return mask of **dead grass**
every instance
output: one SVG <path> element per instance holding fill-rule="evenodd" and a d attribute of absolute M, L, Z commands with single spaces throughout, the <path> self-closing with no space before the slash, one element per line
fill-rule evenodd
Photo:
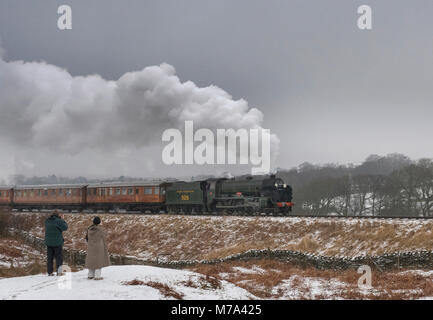
<path fill-rule="evenodd" d="M 203 289 L 211 289 L 215 290 L 217 289 L 221 289 L 222 287 L 221 281 L 217 278 L 213 276 L 207 275 L 206 275 L 199 278 L 200 288 Z"/>
<path fill-rule="evenodd" d="M 295 299 L 391 299 L 395 300 L 406 299 L 415 299 L 428 296 L 433 296 L 433 276 L 424 275 L 417 273 L 396 271 L 381 273 L 373 270 L 372 283 L 373 289 L 365 291 L 359 289 L 357 284 L 360 276 L 355 270 L 336 271 L 330 270 L 319 270 L 312 268 L 301 268 L 282 261 L 266 259 L 246 262 L 228 262 L 217 265 L 200 265 L 190 269 L 201 274 L 230 282 L 243 288 L 258 297 L 264 299 L 276 299 L 281 298 L 290 299 L 290 290 L 295 290 L 298 294 Z M 317 279 L 322 281 L 322 294 L 316 294 L 312 292 L 312 288 L 305 279 Z M 240 267 L 254 271 L 256 267 L 260 268 L 262 272 L 242 272 L 234 267 Z M 290 287 L 280 286 L 290 280 Z M 342 284 L 341 288 L 335 287 L 335 283 Z"/>
<path fill-rule="evenodd" d="M 142 281 L 137 279 L 135 279 L 130 281 L 124 282 L 121 283 L 124 285 L 130 285 L 134 286 L 139 285 L 145 285 L 145 282 Z"/>
<path fill-rule="evenodd" d="M 35 262 L 30 264 L 23 267 L 0 267 L 0 278 L 20 277 L 25 276 L 34 275 L 44 273 L 46 272 L 46 265 L 39 261 L 40 262 Z"/>
<path fill-rule="evenodd" d="M 24 243 L 21 239 L 8 236 L 8 237 L 0 238 L 0 262 L 4 263 L 0 267 L 0 278 L 18 277 L 46 273 L 46 256 Z M 74 266 L 70 266 L 72 273 L 81 269 L 81 268 Z"/>
<path fill-rule="evenodd" d="M 0 235 L 6 235 L 9 228 L 14 228 L 19 230 L 28 231 L 33 230 L 44 222 L 47 216 L 46 214 L 35 215 L 33 214 L 14 214 L 6 210 L 2 210 L 0 213 Z"/>
<path fill-rule="evenodd" d="M 123 285 L 140 286 L 148 286 L 156 289 L 159 290 L 162 295 L 167 298 L 174 298 L 180 300 L 184 299 L 184 294 L 176 291 L 172 288 L 170 288 L 167 284 L 159 283 L 161 282 L 151 281 L 145 282 L 141 280 L 137 279 L 133 279 L 133 280 L 125 282 L 122 282 Z"/>
<path fill-rule="evenodd" d="M 316 249 L 320 247 L 320 244 L 316 241 L 314 240 L 310 234 L 304 236 L 296 247 L 296 251 L 297 250 L 305 252 L 315 252 Z"/>
<path fill-rule="evenodd" d="M 162 295 L 167 298 L 173 298 L 179 300 L 183 300 L 184 296 L 184 294 L 176 291 L 172 288 L 171 288 L 166 284 L 165 284 L 158 282 L 153 281 L 150 281 L 143 284 L 145 285 L 159 290 Z"/>
<path fill-rule="evenodd" d="M 138 279 L 134 279 L 126 282 L 122 282 L 123 285 L 140 286 L 148 286 L 156 289 L 159 290 L 162 295 L 167 298 L 174 298 L 178 300 L 183 300 L 184 296 L 184 294 L 176 291 L 172 288 L 170 288 L 167 284 L 159 283 L 161 282 L 151 281 L 145 282 Z"/>
<path fill-rule="evenodd" d="M 0 238 L 0 252 L 1 262 L 8 264 L 9 265 L 0 265 L 0 278 L 18 277 L 23 276 L 38 274 L 42 273 L 46 271 L 46 266 L 44 256 L 19 240 L 11 237 Z"/>
<path fill-rule="evenodd" d="M 422 249 L 433 250 L 432 236 L 433 220 L 390 220 L 298 218 L 236 217 L 207 217 L 166 215 L 156 216 L 114 214 L 106 215 L 99 214 L 102 220 L 102 225 L 107 232 L 107 240 L 109 251 L 115 254 L 134 255 L 142 258 L 155 260 L 160 253 L 171 253 L 171 260 L 204 259 L 222 258 L 252 249 L 282 249 L 297 250 L 329 256 L 336 255 L 355 256 L 365 254 L 373 255 L 399 251 L 408 251 Z M 79 214 L 73 213 L 64 215 L 70 229 L 64 233 L 66 247 L 82 250 L 86 250 L 85 233 L 93 218 L 94 214 Z M 19 221 L 35 235 L 43 237 L 44 229 L 43 222 L 45 218 L 41 214 L 21 213 L 28 222 Z"/>

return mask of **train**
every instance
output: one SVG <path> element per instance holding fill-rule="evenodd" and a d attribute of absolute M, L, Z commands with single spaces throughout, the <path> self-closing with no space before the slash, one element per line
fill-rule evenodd
<path fill-rule="evenodd" d="M 143 213 L 203 214 L 252 215 L 262 214 L 277 215 L 287 215 L 291 212 L 294 205 L 292 201 L 292 187 L 274 175 L 264 176 L 247 176 L 235 178 L 214 178 L 195 181 L 170 181 L 101 183 L 91 184 L 36 185 L 18 186 L 0 186 L 0 206 L 5 206 L 17 211 L 50 210 L 56 209 L 69 212 L 76 211 L 81 212 L 88 210 L 93 212 L 104 211 L 104 212 L 125 210 L 129 212 L 136 211 Z"/>

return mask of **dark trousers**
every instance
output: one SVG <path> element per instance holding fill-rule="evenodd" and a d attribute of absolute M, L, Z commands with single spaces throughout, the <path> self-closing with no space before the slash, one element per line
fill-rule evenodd
<path fill-rule="evenodd" d="M 58 271 L 60 266 L 62 266 L 63 262 L 62 250 L 62 246 L 54 246 L 56 247 L 51 246 L 47 246 L 47 270 L 48 274 L 54 273 L 53 272 L 53 260 L 55 257 L 56 263 L 56 270 Z"/>

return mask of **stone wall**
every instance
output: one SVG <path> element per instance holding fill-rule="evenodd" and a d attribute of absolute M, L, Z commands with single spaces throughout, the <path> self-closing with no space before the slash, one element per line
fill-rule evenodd
<path fill-rule="evenodd" d="M 381 271 L 403 268 L 425 268 L 429 269 L 433 268 L 433 252 L 425 250 L 406 252 L 398 252 L 376 256 L 361 256 L 353 257 L 323 256 L 289 250 L 274 250 L 266 249 L 264 250 L 251 250 L 241 253 L 220 259 L 206 260 L 192 260 L 174 261 L 157 259 L 155 260 L 145 260 L 134 257 L 118 255 L 110 255 L 111 265 L 146 265 L 173 268 L 179 268 L 201 264 L 215 264 L 227 261 L 241 261 L 270 258 L 289 262 L 302 267 L 310 266 L 319 269 L 330 269 L 335 270 L 356 269 L 362 265 L 367 265 L 374 269 Z M 22 231 L 10 230 L 12 234 L 24 240 L 26 244 L 30 245 L 41 252 L 46 252 L 44 240 Z M 64 260 L 71 265 L 84 265 L 86 255 L 85 251 L 76 250 L 68 248 L 63 248 Z M 163 254 L 163 256 L 169 256 L 169 254 Z"/>

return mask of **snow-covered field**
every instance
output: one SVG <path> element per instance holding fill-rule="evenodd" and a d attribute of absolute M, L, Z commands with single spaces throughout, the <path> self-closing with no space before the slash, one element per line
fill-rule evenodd
<path fill-rule="evenodd" d="M 328 256 L 356 256 L 368 254 L 377 255 L 399 251 L 407 251 L 423 249 L 433 250 L 433 220 L 396 220 L 315 218 L 247 217 L 213 217 L 162 215 L 156 216 L 125 214 L 99 214 L 102 220 L 102 225 L 107 231 L 108 246 L 110 253 L 122 254 L 150 260 L 155 260 L 159 254 L 169 254 L 168 259 L 175 260 L 207 259 L 220 258 L 254 249 L 288 249 Z M 73 213 L 64 215 L 70 229 L 64 233 L 66 247 L 83 250 L 87 249 L 84 234 L 94 215 Z M 29 232 L 43 238 L 43 221 L 39 220 Z M 40 214 L 23 213 L 28 217 L 44 218 Z"/>
<path fill-rule="evenodd" d="M 303 268 L 292 265 L 286 262 L 270 259 L 261 260 L 223 263 L 216 265 L 199 265 L 190 269 L 194 271 L 209 275 L 219 279 L 228 281 L 247 290 L 261 299 L 280 299 L 284 300 L 299 299 L 433 299 L 433 272 L 428 270 L 397 270 L 382 272 L 373 269 L 371 273 L 371 288 L 358 285 L 361 275 L 357 270 L 320 270 L 310 267 Z"/>
<path fill-rule="evenodd" d="M 16 239 L 8 238 L 0 238 L 0 267 L 13 268 L 24 267 L 29 265 L 37 261 L 44 260 L 44 256 L 38 251 L 28 245 L 26 245 Z"/>
<path fill-rule="evenodd" d="M 226 281 L 220 281 L 215 285 L 201 274 L 189 271 L 168 269 L 145 266 L 111 266 L 103 269 L 103 280 L 96 281 L 87 279 L 87 270 L 72 272 L 60 277 L 49 277 L 45 275 L 37 275 L 0 280 L 0 299 L 54 300 L 78 300 L 97 299 L 101 300 L 112 299 L 126 299 L 130 300 L 137 299 L 153 300 L 178 298 L 199 300 L 210 299 L 228 299 L 232 300 L 256 298 L 249 292 Z"/>
<path fill-rule="evenodd" d="M 258 299 L 416 299 L 433 297 L 433 273 L 428 270 L 401 270 L 373 273 L 373 289 L 365 291 L 358 288 L 359 274 L 354 270 L 338 271 L 296 267 L 285 262 L 272 259 L 227 262 L 214 265 L 199 264 L 183 270 L 179 270 L 140 266 L 113 266 L 103 270 L 105 280 L 101 281 L 87 280 L 86 270 L 74 269 L 74 272 L 64 277 L 48 277 L 42 274 L 45 270 L 44 256 L 16 239 L 0 239 L 0 276 L 7 279 L 0 279 L 0 299 Z M 168 260 L 221 258 L 252 249 L 289 249 L 331 256 L 351 256 L 423 249 L 432 250 L 433 220 L 388 220 L 366 219 L 231 217 L 210 217 L 165 215 L 155 216 L 116 214 L 100 215 L 105 229 L 110 253 L 127 255 L 152 260 L 163 254 L 169 254 Z M 84 237 L 85 231 L 94 215 L 73 213 L 64 215 L 70 227 L 64 234 L 66 247 L 77 249 L 86 249 Z M 15 213 L 21 217 L 26 227 L 20 228 L 42 238 L 44 215 L 33 213 Z M 71 277 L 71 289 L 58 280 L 66 280 Z"/>
<path fill-rule="evenodd" d="M 273 299 L 287 300 L 296 299 L 433 299 L 433 275 L 432 271 L 415 270 L 377 274 L 373 274 L 372 289 L 359 288 L 357 282 L 359 275 L 355 271 L 333 272 L 308 269 L 299 269 L 283 264 L 269 261 L 256 264 L 246 263 L 236 266 L 224 264 L 220 266 L 200 266 L 195 270 L 180 270 L 143 266 L 111 266 L 103 269 L 103 280 L 87 280 L 87 270 L 67 273 L 59 277 L 49 277 L 45 274 L 4 279 L 0 279 L 0 300 L 108 300 L 164 300 L 168 299 L 191 300 L 222 300 Z"/>

